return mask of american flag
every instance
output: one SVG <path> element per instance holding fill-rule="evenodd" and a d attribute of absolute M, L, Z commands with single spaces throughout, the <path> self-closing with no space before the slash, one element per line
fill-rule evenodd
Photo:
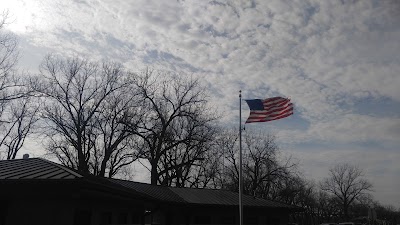
<path fill-rule="evenodd" d="M 286 98 L 280 97 L 272 97 L 274 98 L 261 99 L 257 99 L 245 100 L 249 106 L 250 110 L 250 114 L 246 122 L 246 123 L 261 122 L 265 122 L 279 119 L 287 117 L 293 114 L 293 104 L 289 101 L 291 100 Z"/>

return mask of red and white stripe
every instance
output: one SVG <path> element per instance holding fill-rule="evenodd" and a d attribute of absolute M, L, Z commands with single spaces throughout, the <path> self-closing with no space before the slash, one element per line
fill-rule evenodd
<path fill-rule="evenodd" d="M 275 98 L 271 98 L 263 100 L 263 102 L 264 110 L 251 110 L 248 118 L 246 122 L 246 123 L 261 122 L 265 122 L 279 119 L 287 117 L 293 114 L 293 105 L 290 101 L 290 99 L 288 99 L 280 97 L 273 97 Z"/>

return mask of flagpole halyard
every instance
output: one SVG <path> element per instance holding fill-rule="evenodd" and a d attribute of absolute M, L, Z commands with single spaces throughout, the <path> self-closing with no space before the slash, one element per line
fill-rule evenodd
<path fill-rule="evenodd" d="M 242 101 L 241 89 L 239 92 L 239 221 L 240 219 L 239 224 L 242 225 L 243 225 L 243 209 L 242 194 L 243 190 L 242 171 L 242 133 L 241 114 L 241 99 Z"/>

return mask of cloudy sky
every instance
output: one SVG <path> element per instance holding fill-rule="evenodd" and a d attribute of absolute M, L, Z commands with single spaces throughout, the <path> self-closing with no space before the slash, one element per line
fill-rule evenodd
<path fill-rule="evenodd" d="M 290 97 L 295 105 L 295 116 L 273 122 L 247 125 L 245 128 L 275 133 L 283 152 L 299 160 L 301 169 L 309 179 L 319 180 L 328 174 L 329 168 L 339 162 L 349 162 L 363 169 L 367 178 L 374 184 L 374 197 L 382 203 L 400 207 L 400 0 L 332 0 L 328 1 L 306 0 L 251 0 L 235 1 L 181 0 L 175 1 L 151 0 L 0 0 L 0 10 L 8 9 L 13 22 L 6 27 L 19 37 L 21 56 L 19 68 L 35 72 L 46 53 L 56 53 L 68 56 L 82 56 L 95 60 L 115 60 L 136 71 L 149 67 L 199 76 L 211 92 L 212 102 L 225 116 L 222 123 L 229 125 L 238 124 L 238 90 L 242 90 L 245 99 L 279 96 Z M 248 108 L 243 104 L 243 120 L 248 115 Z"/>

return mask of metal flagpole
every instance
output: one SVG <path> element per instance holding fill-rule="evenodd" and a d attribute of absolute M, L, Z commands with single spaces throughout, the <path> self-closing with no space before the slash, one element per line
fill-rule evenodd
<path fill-rule="evenodd" d="M 239 209 L 240 225 L 243 225 L 243 212 L 242 193 L 243 189 L 242 172 L 242 133 L 241 114 L 241 97 L 242 99 L 241 93 L 241 89 L 239 92 L 239 134 Z"/>

